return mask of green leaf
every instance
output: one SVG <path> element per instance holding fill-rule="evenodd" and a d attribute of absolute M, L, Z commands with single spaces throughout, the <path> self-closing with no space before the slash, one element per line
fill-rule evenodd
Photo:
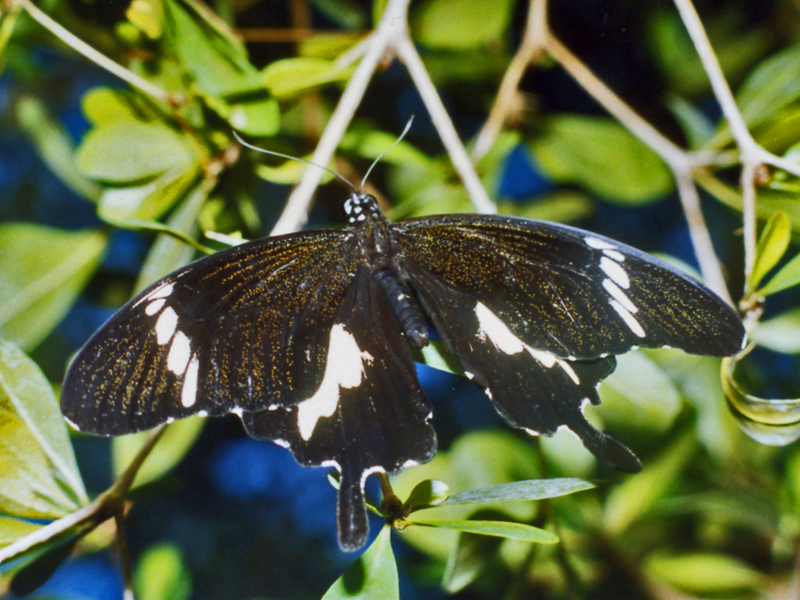
<path fill-rule="evenodd" d="M 175 544 L 163 543 L 148 548 L 140 558 L 134 574 L 134 588 L 137 600 L 186 600 L 191 596 L 192 590 L 191 575 L 184 563 L 180 549 Z"/>
<path fill-rule="evenodd" d="M 780 269 L 758 292 L 761 295 L 767 296 L 800 284 L 800 254 L 798 254 Z"/>
<path fill-rule="evenodd" d="M 115 123 L 127 121 L 141 121 L 141 116 L 133 104 L 130 94 L 120 90 L 104 87 L 98 87 L 90 90 L 84 95 L 81 101 L 82 111 L 88 121 L 95 127 L 109 126 Z M 138 3 L 143 0 L 133 0 Z"/>
<path fill-rule="evenodd" d="M 157 480 L 173 469 L 184 457 L 194 445 L 203 429 L 206 420 L 198 416 L 179 420 L 172 424 L 165 430 L 160 439 L 139 470 L 132 488 Z M 138 453 L 150 434 L 149 430 L 138 433 L 115 437 L 112 441 L 112 459 L 115 479 L 119 477 L 128 467 Z"/>
<path fill-rule="evenodd" d="M 93 129 L 85 137 L 77 153 L 77 165 L 87 177 L 111 183 L 121 184 L 146 180 L 172 170 L 187 166 L 196 160 L 181 135 L 159 123 L 145 123 L 138 121 L 121 121 L 109 125 Z"/>
<path fill-rule="evenodd" d="M 646 515 L 656 502 L 663 497 L 679 475 L 694 456 L 696 448 L 694 440 L 691 435 L 683 435 L 669 447 L 657 461 L 646 464 L 641 473 L 630 477 L 610 492 L 603 517 L 604 528 L 612 535 L 617 535 L 629 528 L 631 524 Z"/>
<path fill-rule="evenodd" d="M 682 407 L 680 394 L 668 376 L 653 362 L 640 352 L 634 352 L 617 357 L 617 367 L 612 375 L 604 381 L 599 390 L 603 408 L 600 412 L 604 421 L 616 428 L 642 430 L 650 432 L 665 432 L 672 426 Z"/>
<path fill-rule="evenodd" d="M 513 202 L 499 202 L 497 206 L 499 214 L 503 214 L 538 220 L 564 223 L 584 219 L 594 214 L 595 202 L 588 195 L 581 191 L 564 189 L 566 190 L 557 190 L 523 203 Z"/>
<path fill-rule="evenodd" d="M 11 223 L 0 226 L 0 337 L 13 341 L 25 349 L 35 348 L 61 321 L 98 266 L 107 243 L 106 235 L 95 230 L 68 231 L 31 223 Z"/>
<path fill-rule="evenodd" d="M 538 500 L 562 496 L 594 488 L 594 484 L 584 480 L 573 478 L 557 478 L 553 479 L 520 481 L 502 484 L 485 488 L 472 490 L 454 495 L 447 499 L 446 504 L 466 504 L 492 502 L 501 502 L 525 500 Z"/>
<path fill-rule="evenodd" d="M 512 15 L 514 4 L 513 0 L 499 0 L 489 3 L 484 0 L 425 0 L 416 7 L 410 19 L 412 35 L 416 41 L 430 47 L 457 51 L 472 49 L 498 40 L 505 33 Z"/>
<path fill-rule="evenodd" d="M 489 569 L 496 568 L 500 546 L 504 540 L 493 536 L 487 536 L 468 533 L 461 533 L 448 558 L 444 574 L 442 578 L 442 588 L 450 594 L 457 593 L 489 571 Z"/>
<path fill-rule="evenodd" d="M 354 70 L 354 66 L 340 67 L 333 61 L 316 58 L 298 57 L 274 61 L 262 71 L 262 80 L 271 93 L 279 99 L 285 99 L 292 98 L 324 85 L 335 82 L 348 80 Z"/>
<path fill-rule="evenodd" d="M 43 526 L 40 524 L 0 515 L 0 549 L 36 531 Z"/>
<path fill-rule="evenodd" d="M 714 124 L 702 111 L 686 100 L 679 96 L 671 96 L 667 101 L 667 106 L 680 125 L 688 143 L 689 149 L 700 149 L 713 137 L 715 130 Z"/>
<path fill-rule="evenodd" d="M 459 375 L 464 376 L 464 373 L 455 357 L 449 350 L 443 340 L 431 340 L 429 344 L 420 350 L 411 350 L 415 361 L 425 364 L 430 367 L 447 372 Z"/>
<path fill-rule="evenodd" d="M 363 158 L 374 161 L 393 144 L 398 140 L 396 135 L 373 129 L 361 127 L 362 128 L 351 128 L 343 137 L 339 145 L 339 151 L 351 152 Z M 380 160 L 385 163 L 396 165 L 416 165 L 422 168 L 428 167 L 433 159 L 403 139 L 385 155 Z"/>
<path fill-rule="evenodd" d="M 268 137 L 276 135 L 280 129 L 280 110 L 277 100 L 267 97 L 255 97 L 239 101 L 228 106 L 228 112 L 224 116 L 233 127 L 240 132 L 254 137 Z"/>
<path fill-rule="evenodd" d="M 401 498 L 408 497 L 420 479 L 432 479 L 446 482 L 453 494 L 519 480 L 536 479 L 539 475 L 538 467 L 540 460 L 532 444 L 508 431 L 498 430 L 487 430 L 467 433 L 456 439 L 449 451 L 439 451 L 432 461 L 402 472 L 391 481 L 396 494 Z M 445 520 L 465 520 L 479 510 L 496 509 L 518 521 L 528 521 L 536 515 L 539 506 L 532 502 L 503 503 L 470 505 L 443 504 L 435 507 L 436 517 Z M 446 560 L 458 538 L 458 533 L 426 528 L 412 528 L 404 532 L 404 540 L 419 550 L 443 562 Z"/>
<path fill-rule="evenodd" d="M 65 185 L 84 198 L 92 202 L 96 202 L 100 195 L 102 190 L 96 183 L 83 176 L 76 167 L 75 153 L 72 140 L 69 135 L 64 129 L 53 117 L 42 102 L 32 97 L 23 97 L 16 102 L 17 116 L 20 125 L 28 135 L 35 146 L 38 154 L 47 166 Z"/>
<path fill-rule="evenodd" d="M 737 104 L 746 123 L 752 128 L 776 116 L 784 108 L 800 99 L 800 44 L 796 44 L 771 55 L 754 68 L 739 88 L 736 96 Z"/>
<path fill-rule="evenodd" d="M 133 0 L 130 4 L 125 14 L 127 19 L 148 37 L 153 40 L 160 38 L 163 32 L 164 20 L 164 9 L 162 0 Z"/>
<path fill-rule="evenodd" d="M 791 240 L 791 226 L 787 213 L 778 210 L 769 220 L 764 228 L 758 241 L 756 253 L 756 259 L 750 283 L 751 289 L 757 289 L 760 282 L 777 264 L 785 253 Z"/>
<path fill-rule="evenodd" d="M 530 149 L 535 160 L 548 175 L 557 182 L 580 185 L 612 202 L 634 206 L 650 203 L 663 197 L 674 189 L 674 179 L 667 165 L 651 150 L 621 125 L 608 118 L 566 114 L 548 118 L 542 135 L 531 142 Z"/>
<path fill-rule="evenodd" d="M 261 164 L 256 165 L 256 174 L 260 177 L 269 182 L 281 185 L 296 185 L 301 179 L 303 174 L 307 168 L 319 168 L 296 160 L 286 160 L 285 162 L 276 166 Z M 320 183 L 325 184 L 332 180 L 334 176 L 330 173 L 326 171 Z M 301 158 L 306 160 L 310 160 L 311 154 Z M 329 168 L 335 166 L 330 163 Z"/>
<path fill-rule="evenodd" d="M 152 283 L 191 261 L 195 252 L 194 247 L 176 239 L 171 235 L 164 233 L 157 237 L 146 258 L 135 285 L 136 294 Z M 195 239 L 198 231 L 197 219 L 206 201 L 213 182 L 209 180 L 204 180 L 184 199 L 168 220 L 166 225 L 169 229 L 191 238 Z"/>
<path fill-rule="evenodd" d="M 360 598 L 372 600 L 399 600 L 399 584 L 396 564 L 391 545 L 391 527 L 386 524 L 366 552 L 352 564 L 338 580 L 326 592 L 321 600 L 341 600 L 351 598 Z"/>
<path fill-rule="evenodd" d="M 403 505 L 411 507 L 413 511 L 417 507 L 427 507 L 439 505 L 446 501 L 449 495 L 449 487 L 443 482 L 435 480 L 426 479 L 416 485 Z"/>
<path fill-rule="evenodd" d="M 734 557 L 722 554 L 697 552 L 678 555 L 671 555 L 659 553 L 649 556 L 644 563 L 645 572 L 652 577 L 662 580 L 677 588 L 701 594 L 720 594 L 748 590 L 761 590 L 765 580 L 765 576 L 746 563 Z"/>
<path fill-rule="evenodd" d="M 60 517 L 89 502 L 79 473 L 66 427 L 56 398 L 49 383 L 36 364 L 11 342 L 0 340 L 0 512 L 12 516 L 33 519 Z"/>
<path fill-rule="evenodd" d="M 341 28 L 346 29 L 364 29 L 367 25 L 367 16 L 361 6 L 353 0 L 312 0 L 312 3 L 316 9 Z"/>
<path fill-rule="evenodd" d="M 199 165 L 193 164 L 188 169 L 171 171 L 146 185 L 107 189 L 101 198 L 98 207 L 98 216 L 105 221 L 116 226 L 125 227 L 128 221 L 156 220 L 173 207 L 195 181 L 199 173 Z"/>
<path fill-rule="evenodd" d="M 778 353 L 791 354 L 800 354 L 800 308 L 793 308 L 770 319 L 760 321 L 752 331 L 748 332 L 748 337 L 757 344 Z"/>
<path fill-rule="evenodd" d="M 264 88 L 257 71 L 250 63 L 245 48 L 222 21 L 198 3 L 187 0 L 164 0 L 167 29 L 173 44 L 174 51 L 185 69 L 192 75 L 199 90 L 209 96 L 222 97 L 229 95 L 248 92 Z"/>
<path fill-rule="evenodd" d="M 414 525 L 428 527 L 456 530 L 464 532 L 505 538 L 537 543 L 553 544 L 559 541 L 557 536 L 547 531 L 532 526 L 519 523 L 499 521 L 458 520 L 454 521 L 423 521 L 414 519 L 405 521 L 408 526 Z"/>

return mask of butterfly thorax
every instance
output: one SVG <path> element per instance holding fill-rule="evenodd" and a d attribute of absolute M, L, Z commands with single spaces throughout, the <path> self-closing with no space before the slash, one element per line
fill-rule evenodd
<path fill-rule="evenodd" d="M 363 260 L 370 272 L 389 301 L 406 340 L 416 350 L 428 345 L 428 334 L 427 323 L 420 307 L 407 284 L 401 266 L 401 253 L 392 236 L 392 224 L 381 212 L 374 197 L 363 193 L 355 193 L 348 198 L 343 207 L 349 226 L 356 238 L 356 242 Z"/>

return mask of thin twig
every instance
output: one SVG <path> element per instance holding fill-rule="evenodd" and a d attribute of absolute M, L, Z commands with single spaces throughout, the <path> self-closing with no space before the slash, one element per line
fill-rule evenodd
<path fill-rule="evenodd" d="M 756 222 L 757 224 L 756 203 L 755 173 L 760 163 L 750 158 L 743 158 L 742 162 L 741 183 L 742 193 L 744 254 L 745 292 L 749 294 L 752 290 L 750 283 L 753 272 L 756 257 L 757 241 Z"/>
<path fill-rule="evenodd" d="M 393 39 L 405 25 L 405 17 L 409 0 L 389 0 L 377 29 L 370 37 L 370 44 L 343 93 L 323 133 L 311 159 L 316 164 L 327 165 L 346 130 L 365 92 L 373 73 Z M 299 185 L 293 191 L 282 214 L 272 231 L 272 236 L 297 231 L 305 223 L 312 196 L 324 173 L 322 169 L 306 168 Z"/>
<path fill-rule="evenodd" d="M 123 574 L 124 589 L 123 594 L 123 600 L 134 600 L 133 581 L 133 572 L 130 555 L 127 542 L 127 537 L 124 511 L 119 511 L 114 515 L 116 528 L 117 547 Z"/>
<path fill-rule="evenodd" d="M 475 139 L 471 153 L 472 160 L 477 163 L 490 150 L 506 121 L 509 113 L 515 105 L 515 100 L 518 96 L 518 86 L 528 66 L 536 61 L 541 53 L 547 36 L 546 14 L 547 6 L 547 0 L 531 0 L 529 3 L 526 24 L 521 44 L 511 61 L 502 79 L 496 99 L 484 124 Z"/>
<path fill-rule="evenodd" d="M 411 39 L 406 35 L 399 43 L 397 50 L 399 58 L 403 61 L 423 100 L 434 124 L 455 168 L 459 174 L 475 207 L 478 212 L 490 214 L 496 212 L 496 207 L 490 199 L 477 174 L 448 114 L 422 61 Z"/>
<path fill-rule="evenodd" d="M 84 42 L 55 21 L 37 7 L 29 0 L 16 0 L 32 18 L 69 46 L 99 66 L 115 75 L 141 91 L 160 101 L 170 104 L 177 104 L 180 100 L 179 96 L 167 92 L 118 64 Z"/>

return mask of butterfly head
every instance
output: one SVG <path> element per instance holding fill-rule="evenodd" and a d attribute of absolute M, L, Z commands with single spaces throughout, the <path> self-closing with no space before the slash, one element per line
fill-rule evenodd
<path fill-rule="evenodd" d="M 348 220 L 348 225 L 354 225 L 382 214 L 374 196 L 360 192 L 354 192 L 345 202 L 343 206 L 344 213 Z"/>

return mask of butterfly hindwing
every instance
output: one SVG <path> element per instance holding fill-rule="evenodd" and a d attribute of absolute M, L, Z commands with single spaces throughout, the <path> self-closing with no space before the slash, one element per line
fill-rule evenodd
<path fill-rule="evenodd" d="M 328 359 L 322 383 L 313 395 L 298 404 L 277 409 L 243 413 L 243 420 L 249 435 L 258 439 L 269 439 L 288 447 L 300 463 L 306 466 L 330 465 L 336 467 L 341 474 L 337 515 L 340 544 L 346 549 L 357 549 L 366 541 L 367 523 L 364 496 L 364 482 L 371 472 L 395 473 L 406 466 L 426 462 L 434 456 L 437 440 L 429 422 L 431 411 L 416 377 L 414 364 L 407 344 L 401 334 L 387 297 L 365 266 L 360 266 L 350 291 L 342 303 L 330 332 Z"/>
<path fill-rule="evenodd" d="M 277 405 L 290 405 L 310 396 L 321 381 L 327 351 L 328 333 L 353 277 L 355 255 L 344 232 L 319 231 L 254 241 L 204 258 L 162 279 L 124 306 L 92 337 L 70 367 L 62 390 L 61 403 L 64 414 L 81 430 L 111 436 L 146 429 L 169 420 L 196 414 L 220 415 L 235 410 L 257 410 Z"/>
<path fill-rule="evenodd" d="M 741 349 L 745 329 L 733 310 L 706 288 L 677 269 L 626 245 L 567 226 L 500 216 L 454 215 L 411 220 L 397 224 L 397 241 L 407 260 L 461 289 L 488 307 L 528 345 L 563 358 L 591 358 L 623 353 L 637 346 L 674 346 L 691 353 L 726 357 Z"/>

